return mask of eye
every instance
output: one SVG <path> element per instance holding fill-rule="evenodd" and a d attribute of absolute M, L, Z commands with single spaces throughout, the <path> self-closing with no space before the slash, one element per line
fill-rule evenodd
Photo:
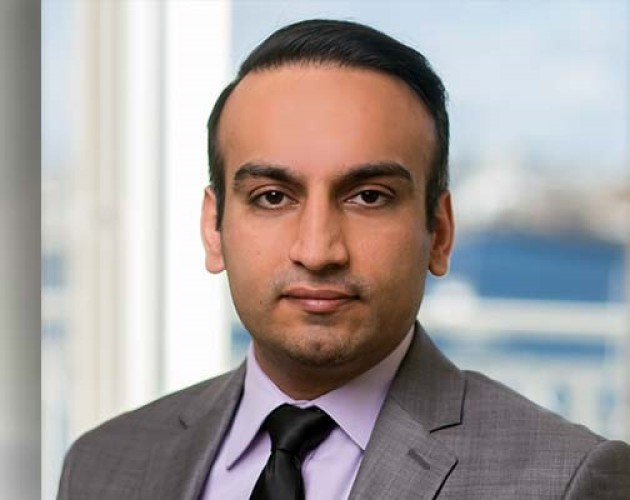
<path fill-rule="evenodd" d="M 368 207 L 379 207 L 385 205 L 391 201 L 393 197 L 388 193 L 378 190 L 372 189 L 368 189 L 359 192 L 348 199 L 348 202 Z"/>
<path fill-rule="evenodd" d="M 290 198 L 283 192 L 278 190 L 269 190 L 252 197 L 252 203 L 259 207 L 270 209 L 277 209 L 282 208 L 292 203 L 292 199 Z"/>

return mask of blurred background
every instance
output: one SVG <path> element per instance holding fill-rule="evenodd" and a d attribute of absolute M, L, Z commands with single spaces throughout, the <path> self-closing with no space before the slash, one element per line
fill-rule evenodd
<path fill-rule="evenodd" d="M 205 273 L 198 221 L 203 189 L 207 183 L 205 124 L 216 97 L 249 51 L 277 27 L 311 17 L 341 18 L 367 23 L 422 51 L 443 79 L 450 94 L 452 184 L 458 233 L 451 271 L 447 278 L 430 282 L 419 318 L 437 342 L 461 368 L 482 370 L 545 406 L 610 438 L 630 439 L 630 325 L 628 321 L 628 179 L 630 172 L 630 1 L 513 2 L 423 1 L 118 1 L 44 0 L 42 6 L 42 369 L 42 498 L 54 498 L 64 453 L 76 436 L 106 419 L 162 395 L 231 368 L 242 360 L 249 339 L 232 310 L 225 279 Z"/>

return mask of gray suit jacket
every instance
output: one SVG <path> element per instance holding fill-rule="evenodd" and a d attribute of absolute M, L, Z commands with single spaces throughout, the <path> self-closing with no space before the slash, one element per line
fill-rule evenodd
<path fill-rule="evenodd" d="M 606 440 L 539 407 L 506 387 L 475 372 L 462 372 L 443 356 L 422 329 L 418 328 L 415 338 L 396 376 L 379 416 L 350 495 L 351 499 L 583 499 L 630 499 L 630 446 L 622 442 Z M 238 370 L 165 397 L 140 409 L 115 418 L 77 440 L 67 455 L 59 491 L 59 500 L 101 500 L 142 499 L 194 500 L 203 492 L 204 482 L 237 407 L 242 390 L 244 369 L 243 365 Z"/>

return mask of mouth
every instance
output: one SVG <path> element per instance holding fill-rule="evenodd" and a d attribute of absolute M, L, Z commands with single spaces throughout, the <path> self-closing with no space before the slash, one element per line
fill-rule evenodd
<path fill-rule="evenodd" d="M 284 291 L 280 297 L 282 301 L 285 300 L 306 312 L 316 314 L 329 314 L 335 312 L 359 299 L 358 295 L 342 289 L 301 287 L 293 287 Z"/>

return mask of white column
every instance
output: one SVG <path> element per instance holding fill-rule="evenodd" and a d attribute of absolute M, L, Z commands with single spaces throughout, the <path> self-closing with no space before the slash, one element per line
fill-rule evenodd
<path fill-rule="evenodd" d="M 121 142 L 121 108 L 120 104 L 121 76 L 120 60 L 124 43 L 120 27 L 122 20 L 119 2 L 76 2 L 75 18 L 77 33 L 77 73 L 73 80 L 76 90 L 73 108 L 76 130 L 69 186 L 67 229 L 69 240 L 69 325 L 68 337 L 70 389 L 69 434 L 71 439 L 120 410 L 119 390 L 121 379 L 119 341 L 122 335 L 120 317 L 121 290 L 120 271 L 121 254 L 120 250 Z"/>
<path fill-rule="evenodd" d="M 161 239 L 162 216 L 163 114 L 163 2 L 123 1 L 125 24 L 126 57 L 120 62 L 124 65 L 123 94 L 124 118 L 120 124 L 123 128 L 124 146 L 121 207 L 124 215 L 121 220 L 122 282 L 123 297 L 122 305 L 121 369 L 124 376 L 121 398 L 125 408 L 136 407 L 156 397 L 159 393 L 161 377 L 161 346 L 162 332 L 161 309 L 163 274 Z"/>
<path fill-rule="evenodd" d="M 164 350 L 165 366 L 165 389 L 169 391 L 205 379 L 226 369 L 228 365 L 229 340 L 226 285 L 224 276 L 211 276 L 205 271 L 199 221 L 203 189 L 208 183 L 206 144 L 206 123 L 212 106 L 220 91 L 229 79 L 230 10 L 228 1 L 217 0 L 210 2 L 186 1 L 173 1 L 166 4 L 166 71 L 165 88 L 166 94 L 165 135 L 166 141 L 164 197 L 165 223 L 165 255 L 166 271 L 164 304 L 165 328 Z"/>

